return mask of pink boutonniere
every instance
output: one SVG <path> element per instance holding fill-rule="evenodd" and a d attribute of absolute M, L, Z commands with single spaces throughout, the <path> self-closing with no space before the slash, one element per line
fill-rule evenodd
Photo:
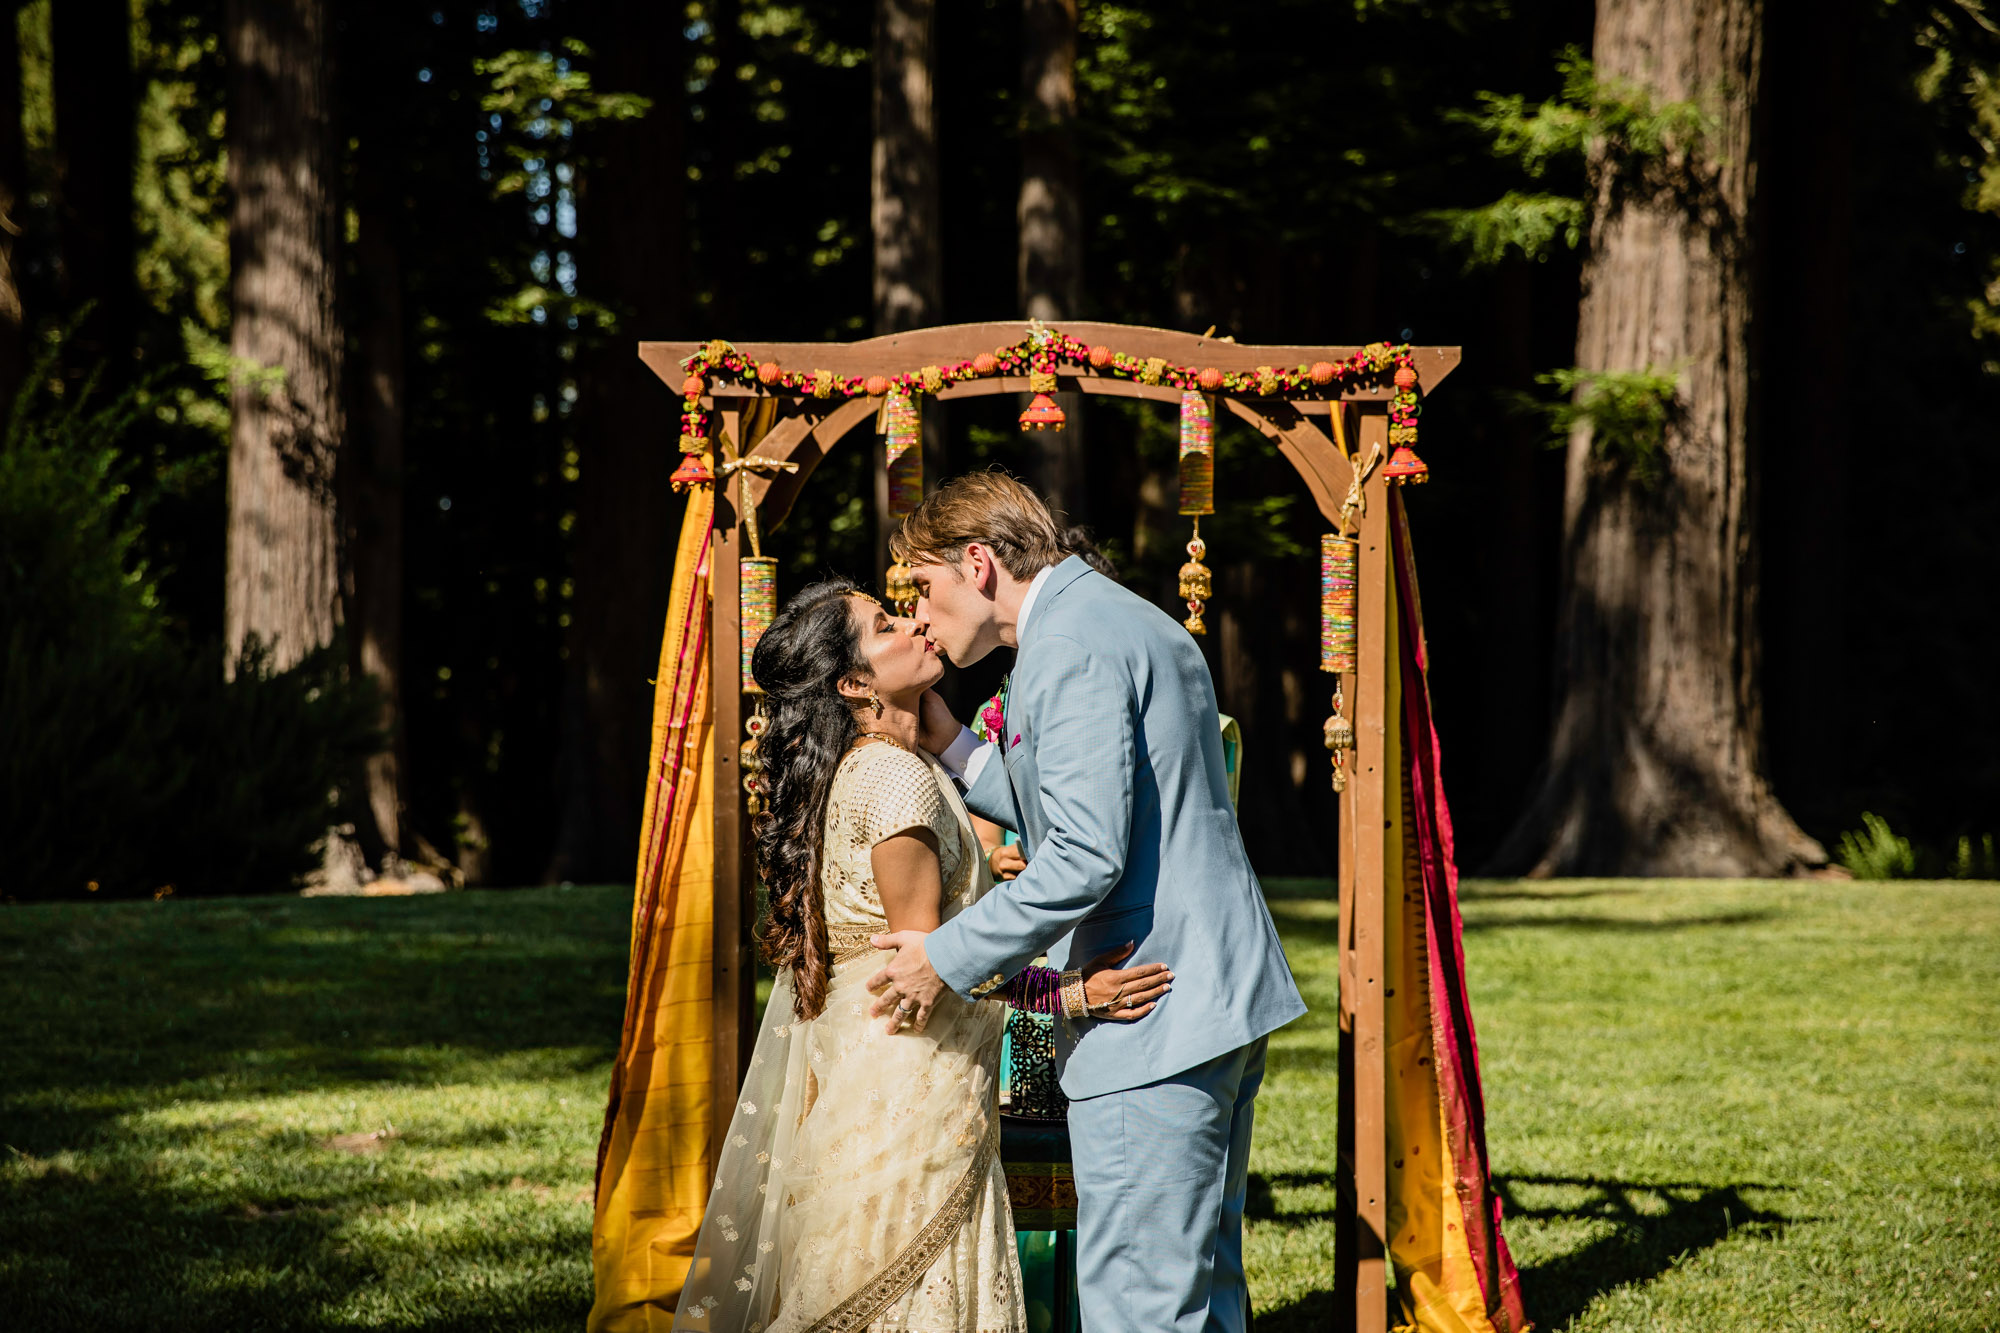
<path fill-rule="evenodd" d="M 1008 680 L 1003 678 L 999 691 L 978 710 L 973 729 L 980 738 L 990 743 L 999 743 L 1004 736 L 1004 722 Z"/>

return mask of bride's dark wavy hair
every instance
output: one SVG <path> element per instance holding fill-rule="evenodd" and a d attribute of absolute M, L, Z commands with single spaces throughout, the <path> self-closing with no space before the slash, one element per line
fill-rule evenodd
<path fill-rule="evenodd" d="M 793 969 L 798 1018 L 813 1019 L 824 1009 L 831 963 L 820 876 L 825 809 L 836 769 L 860 732 L 855 707 L 836 687 L 844 677 L 869 677 L 851 607 L 858 586 L 842 578 L 810 585 L 790 599 L 759 640 L 752 657 L 752 675 L 769 700 L 769 727 L 759 746 L 768 790 L 766 809 L 754 825 L 759 867 L 768 895 L 768 915 L 758 934 L 763 957 L 774 967 Z"/>

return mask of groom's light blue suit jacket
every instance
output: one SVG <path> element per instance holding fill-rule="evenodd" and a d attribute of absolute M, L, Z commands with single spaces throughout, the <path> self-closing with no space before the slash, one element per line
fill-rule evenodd
<path fill-rule="evenodd" d="M 1146 1085 L 1235 1050 L 1306 1012 L 1244 848 L 1228 790 L 1213 684 L 1205 662 L 1187 631 L 1162 611 L 1072 556 L 1050 573 L 1020 629 L 1001 746 L 974 776 L 966 801 L 973 811 L 1022 835 L 1028 868 L 928 936 L 926 953 L 941 978 L 957 992 L 975 999 L 1045 952 L 1057 967 L 1079 966 L 1107 948 L 1135 940 L 1138 950 L 1124 966 L 1163 961 L 1176 973 L 1172 991 L 1142 1021 L 1057 1021 L 1057 1061 L 1065 1094 L 1081 1099 Z"/>

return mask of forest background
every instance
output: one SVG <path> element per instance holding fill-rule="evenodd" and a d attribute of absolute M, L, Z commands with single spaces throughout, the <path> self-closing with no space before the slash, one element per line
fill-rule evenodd
<path fill-rule="evenodd" d="M 466 885 L 628 879 L 637 838 L 653 669 L 681 500 L 669 490 L 679 402 L 633 355 L 640 338 L 845 339 L 925 324 L 1044 315 L 1217 331 L 1245 342 L 1342 346 L 1382 339 L 1464 346 L 1465 360 L 1422 418 L 1433 484 L 1408 493 L 1461 863 L 1591 873 L 1773 873 L 1842 860 L 1863 873 L 1994 873 L 2000 630 L 2000 31 L 1979 2 L 1687 0 L 1073 4 L 1060 0 L 697 3 L 33 0 L 0 27 L 0 391 L 13 403 L 0 463 L 0 835 L 10 898 L 284 890 L 308 875 L 433 875 Z M 1649 308 L 1651 345 L 1678 349 L 1703 320 L 1733 327 L 1734 459 L 1721 633 L 1633 646 L 1606 617 L 1580 619 L 1580 502 L 1609 488 L 1655 519 L 1672 509 L 1686 423 L 1707 409 L 1690 358 L 1593 361 L 1588 279 L 1619 244 L 1618 208 L 1709 225 L 1703 182 L 1720 181 L 1731 251 L 1715 310 Z M 1256 434 L 1224 422 L 1209 545 L 1218 580 L 1204 651 L 1248 741 L 1242 822 L 1265 874 L 1328 873 L 1325 684 L 1314 668 L 1316 515 L 1290 470 Z M 1023 436 L 1004 402 L 933 411 L 929 475 L 1000 464 L 1034 480 L 1095 534 L 1133 586 L 1169 607 L 1185 534 L 1173 506 L 1174 421 L 1143 406 L 1098 402 L 1062 437 Z M 1707 658 L 1730 684 L 1734 749 L 1699 766 L 1744 772 L 1743 822 L 1798 823 L 1704 864 L 1647 860 L 1709 796 L 1701 774 L 1595 808 L 1567 844 L 1547 812 L 1597 795 L 1630 751 L 1569 763 L 1557 718 L 1588 702 L 1596 735 L 1703 736 L 1643 681 Z M 880 577 L 870 448 L 833 455 L 773 541 L 784 593 L 827 571 Z M 1645 23 L 1720 33 L 1736 64 L 1720 74 L 1646 44 Z M 1625 586 L 1634 619 L 1686 592 L 1668 577 Z M 953 683 L 963 713 L 997 680 L 998 662 Z M 1615 71 L 1687 64 L 1669 89 Z M 276 525 L 253 487 L 293 497 Z"/>

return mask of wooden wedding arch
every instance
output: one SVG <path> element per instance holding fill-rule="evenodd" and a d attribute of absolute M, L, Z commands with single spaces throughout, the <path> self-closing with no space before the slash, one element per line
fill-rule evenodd
<path fill-rule="evenodd" d="M 883 406 L 881 396 L 817 397 L 806 391 L 717 378 L 702 386 L 714 458 L 740 475 L 715 489 L 710 569 L 714 846 L 714 1143 L 725 1135 L 754 1040 L 754 875 L 739 756 L 745 709 L 740 686 L 739 559 L 747 553 L 744 499 L 764 533 L 781 523 L 822 459 Z M 1357 670 L 1340 679 L 1356 730 L 1339 842 L 1341 1083 L 1353 1110 L 1341 1123 L 1342 1265 L 1336 1276 L 1336 1306 L 1361 1329 L 1383 1329 L 1387 1321 L 1387 1058 L 1384 1009 L 1385 839 L 1355 834 L 1389 826 L 1389 673 L 1399 668 L 1391 656 L 1390 507 L 1382 469 L 1365 470 L 1350 528 L 1360 539 Z M 1223 391 L 1218 402 L 1270 438 L 1298 473 L 1328 524 L 1339 527 L 1358 461 L 1389 455 L 1391 383 L 1385 378 L 1323 399 L 1286 399 Z M 814 368 L 841 377 L 903 374 L 918 366 L 958 363 L 1023 340 L 1035 325 L 1014 321 L 936 327 L 849 343 L 737 343 L 731 347 L 752 362 Z M 1064 335 L 1133 356 L 1236 373 L 1350 360 L 1359 349 L 1245 344 L 1160 329 L 1080 321 L 1061 324 Z M 1181 388 L 1100 373 L 1082 360 L 1056 365 L 1059 390 L 1180 403 Z M 709 343 L 644 342 L 639 356 L 678 393 L 687 363 Z M 943 386 L 931 396 L 943 400 L 1032 392 L 1028 376 L 998 373 Z M 1423 393 L 1432 393 L 1461 360 L 1456 346 L 1410 349 Z M 1324 424 L 1340 403 L 1354 422 L 1352 456 Z M 740 445 L 755 422 L 748 457 L 769 462 L 740 467 Z"/>

